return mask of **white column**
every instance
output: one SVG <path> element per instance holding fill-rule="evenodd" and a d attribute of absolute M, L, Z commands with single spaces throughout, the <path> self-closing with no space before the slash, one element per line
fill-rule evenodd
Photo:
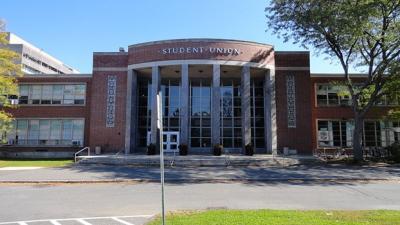
<path fill-rule="evenodd" d="M 158 147 L 156 148 L 159 149 L 160 141 L 159 143 L 160 139 L 159 134 L 162 123 L 160 124 L 161 116 L 161 84 L 160 67 L 156 66 L 152 66 L 152 84 L 151 97 L 152 101 L 151 116 L 151 132 L 150 143 L 154 144 Z"/>
<path fill-rule="evenodd" d="M 220 98 L 221 100 L 220 91 L 220 65 L 218 64 L 214 64 L 213 67 L 212 89 L 212 102 L 211 115 L 212 119 L 211 123 L 212 129 L 212 145 L 219 144 L 220 142 L 220 111 L 221 113 L 220 104 Z"/>
<path fill-rule="evenodd" d="M 271 153 L 276 156 L 277 152 L 277 138 L 276 115 L 276 110 L 275 87 L 275 70 L 269 70 L 265 72 L 264 87 L 264 111 L 265 131 L 266 135 L 265 136 L 265 141 L 267 153 Z"/>
<path fill-rule="evenodd" d="M 241 78 L 241 109 L 242 131 L 242 143 L 243 149 L 247 144 L 251 144 L 251 115 L 250 105 L 251 107 L 250 98 L 250 67 L 246 66 L 245 65 L 242 69 Z"/>
<path fill-rule="evenodd" d="M 181 77 L 180 98 L 180 143 L 183 144 L 189 145 L 189 92 L 189 75 L 188 64 L 182 64 L 181 71 Z"/>
<path fill-rule="evenodd" d="M 131 103 L 132 97 L 132 77 L 133 77 L 132 73 L 133 71 L 132 70 L 128 70 L 127 76 L 127 80 L 126 105 L 126 117 L 125 126 L 126 124 L 125 133 L 125 154 L 129 154 L 131 151 L 131 123 L 132 119 L 131 115 L 132 109 L 132 101 Z"/>

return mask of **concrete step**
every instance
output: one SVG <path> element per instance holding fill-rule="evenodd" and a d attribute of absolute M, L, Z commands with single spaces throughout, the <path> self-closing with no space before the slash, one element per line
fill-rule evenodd
<path fill-rule="evenodd" d="M 241 155 L 217 156 L 193 155 L 183 156 L 173 156 L 168 155 L 164 156 L 164 166 L 189 167 L 203 167 L 226 166 L 258 166 L 262 167 L 271 166 L 286 166 L 302 164 L 311 164 L 319 162 L 315 157 L 309 156 L 277 156 L 265 155 L 245 156 Z M 99 164 L 106 165 L 127 166 L 150 167 L 158 167 L 160 163 L 159 155 L 101 155 L 97 156 L 79 156 L 79 165 L 92 165 Z"/>

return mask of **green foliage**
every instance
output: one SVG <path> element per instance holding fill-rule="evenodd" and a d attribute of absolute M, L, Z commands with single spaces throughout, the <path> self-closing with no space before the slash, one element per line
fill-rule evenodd
<path fill-rule="evenodd" d="M 330 1 L 322 0 L 272 0 L 266 11 L 268 20 L 267 25 L 278 37 L 283 37 L 285 41 L 292 40 L 304 47 L 313 46 L 318 52 L 332 56 L 338 60 L 343 69 L 345 79 L 343 86 L 347 87 L 342 94 L 350 94 L 355 123 L 354 135 L 362 132 L 361 127 L 363 119 L 372 106 L 381 100 L 385 96 L 390 96 L 397 92 L 397 88 L 399 84 L 400 68 L 400 0 L 334 0 Z M 364 81 L 356 80 L 348 73 L 351 65 L 367 74 Z M 353 143 L 356 160 L 362 160 L 361 139 L 354 138 Z"/>
<path fill-rule="evenodd" d="M 73 163 L 73 160 L 69 159 L 0 159 L 0 168 L 3 167 L 58 167 L 67 166 Z"/>
<path fill-rule="evenodd" d="M 212 211 L 185 212 L 169 213 L 167 216 L 167 224 L 182 225 L 201 225 L 205 224 L 222 225 L 263 225 L 267 224 L 276 225 L 285 225 L 287 224 L 294 225 L 362 225 L 366 224 L 371 225 L 388 225 L 397 224 L 400 220 L 400 212 L 383 210 L 369 211 L 313 211 L 279 210 L 210 210 Z M 153 225 L 160 224 L 160 219 L 158 218 L 149 223 L 149 225 Z"/>
<path fill-rule="evenodd" d="M 3 32 L 3 34 L 0 29 L 0 131 L 1 141 L 5 141 L 4 133 L 9 130 L 12 126 L 12 114 L 7 113 L 6 109 L 16 107 L 10 104 L 8 97 L 11 96 L 18 96 L 18 86 L 17 82 L 16 77 L 22 75 L 21 68 L 18 63 L 19 55 L 13 51 L 7 48 L 7 34 Z M 0 27 L 3 27 L 4 23 L 0 20 Z"/>
<path fill-rule="evenodd" d="M 393 91 L 392 87 L 399 84 L 400 64 L 400 1 L 388 0 L 336 0 L 332 1 L 320 0 L 272 0 L 271 5 L 266 10 L 268 21 L 268 27 L 274 31 L 279 37 L 283 37 L 285 41 L 292 40 L 304 47 L 314 46 L 318 53 L 322 53 L 336 57 L 343 68 L 346 81 L 344 85 L 348 87 L 348 92 L 356 99 L 354 108 L 361 111 L 366 111 L 383 96 Z M 367 73 L 367 81 L 360 83 L 354 82 L 348 73 L 350 65 Z"/>

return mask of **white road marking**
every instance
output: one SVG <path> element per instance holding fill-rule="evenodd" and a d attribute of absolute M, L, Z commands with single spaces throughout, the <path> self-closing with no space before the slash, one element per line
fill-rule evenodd
<path fill-rule="evenodd" d="M 79 219 L 75 220 L 82 224 L 85 225 L 92 225 L 92 224 L 88 222 L 83 219 Z"/>
<path fill-rule="evenodd" d="M 83 219 L 77 219 L 76 221 L 80 222 L 81 224 L 88 225 L 92 225 L 92 224 L 88 222 Z"/>
<path fill-rule="evenodd" d="M 0 221 L 0 225 L 18 224 L 21 225 L 29 225 L 26 223 L 43 222 L 50 222 L 56 225 L 60 224 L 59 222 L 63 221 L 78 220 L 86 220 L 101 219 L 120 218 L 118 219 L 125 218 L 149 218 L 153 216 L 154 215 L 134 215 L 130 216 L 116 216 L 100 217 L 96 217 L 76 218 L 71 218 L 51 219 L 43 219 L 37 220 L 21 221 L 1 222 Z M 86 222 L 89 224 L 91 223 Z"/>
<path fill-rule="evenodd" d="M 62 224 L 55 220 L 50 220 L 50 224 L 51 223 L 54 225 L 62 225 Z"/>
<path fill-rule="evenodd" d="M 118 218 L 114 217 L 110 218 L 112 219 L 123 224 L 128 225 L 135 225 L 133 224 Z"/>
<path fill-rule="evenodd" d="M 0 171 L 9 171 L 24 170 L 31 170 L 40 169 L 44 167 L 2 167 L 1 169 L 0 167 Z"/>

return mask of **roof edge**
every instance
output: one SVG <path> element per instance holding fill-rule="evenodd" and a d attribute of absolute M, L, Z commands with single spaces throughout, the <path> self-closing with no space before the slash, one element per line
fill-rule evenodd
<path fill-rule="evenodd" d="M 183 38 L 181 39 L 171 39 L 161 40 L 146 42 L 135 44 L 129 45 L 128 48 L 144 46 L 159 44 L 167 43 L 182 42 L 227 42 L 240 43 L 244 43 L 256 45 L 268 46 L 274 48 L 274 46 L 269 44 L 262 43 L 253 41 L 248 41 L 232 39 L 228 39 L 208 38 Z"/>

